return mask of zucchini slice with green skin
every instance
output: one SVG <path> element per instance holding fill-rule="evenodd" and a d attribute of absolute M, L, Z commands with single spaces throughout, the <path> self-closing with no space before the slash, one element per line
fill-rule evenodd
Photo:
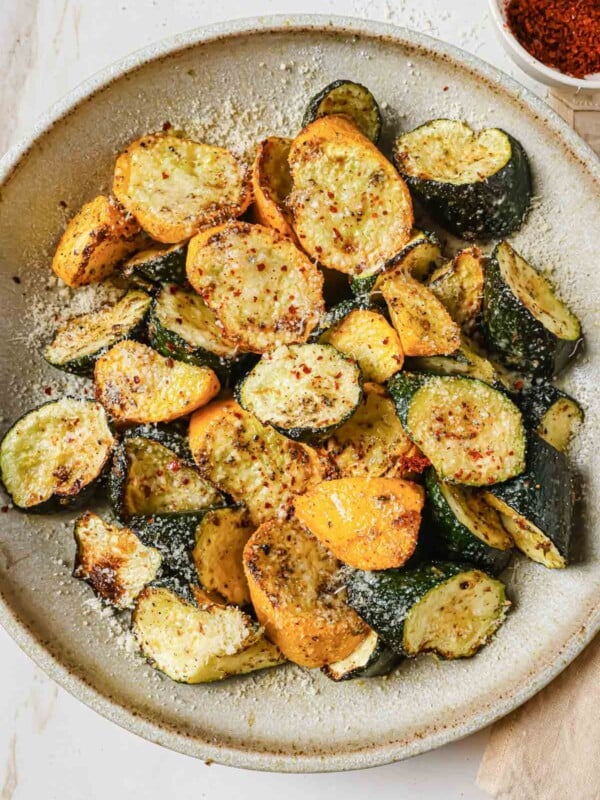
<path fill-rule="evenodd" d="M 133 278 L 138 277 L 153 283 L 171 282 L 183 285 L 186 281 L 186 265 L 187 243 L 177 244 L 167 248 L 156 247 L 139 252 L 129 259 L 123 267 L 124 274 Z"/>
<path fill-rule="evenodd" d="M 182 288 L 173 283 L 163 285 L 153 301 L 148 320 L 148 337 L 150 345 L 163 355 L 198 366 L 208 366 L 214 370 L 220 378 L 226 377 L 239 353 L 238 349 L 224 338 L 216 322 L 215 316 L 197 293 Z"/>
<path fill-rule="evenodd" d="M 463 334 L 461 334 L 461 342 L 456 353 L 446 356 L 418 357 L 408 358 L 404 364 L 408 371 L 421 372 L 438 375 L 471 377 L 498 388 L 503 382 L 495 367 L 479 350 L 474 343 Z"/>
<path fill-rule="evenodd" d="M 460 250 L 455 256 L 453 260 L 435 270 L 427 281 L 427 286 L 445 306 L 453 320 L 462 326 L 473 321 L 479 314 L 481 309 L 484 287 L 483 257 L 481 251 L 476 247 Z"/>
<path fill-rule="evenodd" d="M 506 599 L 504 584 L 467 563 L 433 561 L 411 569 L 388 570 L 379 572 L 354 571 L 347 576 L 348 602 L 367 623 L 378 632 L 392 650 L 401 655 L 415 656 L 423 652 L 433 652 L 446 660 L 473 656 L 492 636 L 503 621 L 509 605 Z"/>
<path fill-rule="evenodd" d="M 324 438 L 350 418 L 362 401 L 362 380 L 360 370 L 357 364 L 330 345 L 318 344 L 284 346 L 265 356 L 261 360 L 236 387 L 236 398 L 242 407 L 253 414 L 264 424 L 272 425 L 275 429 L 296 440 L 307 440 Z"/>
<path fill-rule="evenodd" d="M 584 412 L 578 402 L 552 384 L 546 382 L 534 381 L 531 387 L 526 390 L 520 395 L 518 400 L 526 426 L 560 452 L 565 452 L 568 448 L 571 438 L 583 422 L 584 418 Z"/>
<path fill-rule="evenodd" d="M 379 107 L 372 94 L 364 85 L 348 80 L 340 79 L 329 84 L 320 91 L 310 100 L 302 121 L 302 128 L 320 117 L 333 114 L 342 114 L 350 117 L 362 133 L 377 144 L 381 134 L 382 120 Z"/>
<path fill-rule="evenodd" d="M 525 433 L 519 409 L 505 394 L 478 380 L 464 377 L 419 375 L 400 372 L 389 381 L 388 390 L 394 401 L 399 418 L 408 435 L 429 459 L 442 480 L 476 486 L 489 485 L 503 481 L 520 474 L 525 468 Z"/>
<path fill-rule="evenodd" d="M 142 330 L 144 321 L 151 304 L 151 298 L 146 292 L 138 290 L 130 290 L 117 303 L 102 308 L 94 312 L 73 317 L 60 326 L 54 339 L 45 349 L 44 357 L 52 366 L 67 372 L 83 375 L 92 374 L 96 359 L 118 342 L 124 339 L 135 338 Z"/>
<path fill-rule="evenodd" d="M 163 587 L 148 587 L 138 596 L 132 618 L 132 629 L 142 651 L 151 664 L 175 681 L 190 684 L 204 683 L 277 665 L 285 660 L 275 646 L 265 639 L 259 626 L 236 606 L 205 605 L 199 606 L 180 597 L 175 593 Z"/>
<path fill-rule="evenodd" d="M 546 376 L 557 374 L 575 353 L 582 339 L 582 332 L 580 322 L 556 295 L 551 284 L 513 249 L 508 242 L 502 241 L 495 249 L 487 269 L 483 309 L 483 320 L 485 336 L 489 347 L 498 353 L 506 364 L 529 373 Z"/>
<path fill-rule="evenodd" d="M 499 516 L 476 490 L 461 487 L 440 481 L 434 470 L 430 468 L 426 475 L 426 485 L 429 510 L 433 519 L 435 530 L 432 538 L 437 557 L 450 559 L 465 560 L 495 575 L 505 569 L 511 558 L 513 542 L 503 526 Z"/>
<path fill-rule="evenodd" d="M 327 677 L 336 682 L 344 681 L 350 679 L 381 676 L 389 673 L 400 663 L 401 657 L 386 646 L 379 635 L 373 630 L 365 640 L 348 656 L 342 660 L 325 666 L 320 669 Z"/>
<path fill-rule="evenodd" d="M 223 496 L 200 476 L 184 439 L 176 433 L 148 425 L 129 430 L 116 448 L 108 481 L 108 494 L 115 515 L 125 522 L 135 517 L 196 512 L 211 507 L 225 504 Z"/>
<path fill-rule="evenodd" d="M 49 402 L 27 412 L 10 427 L 0 443 L 0 476 L 14 506 L 26 511 L 44 513 L 80 505 L 87 500 L 96 487 L 110 461 L 115 444 L 106 413 L 101 405 L 93 401 L 66 397 L 59 400 Z"/>
<path fill-rule="evenodd" d="M 77 546 L 73 576 L 88 583 L 97 595 L 114 607 L 121 609 L 132 607 L 136 598 L 146 586 L 154 580 L 161 566 L 162 557 L 157 549 L 145 546 L 131 529 L 118 527 L 103 520 L 97 515 L 87 511 L 75 521 L 74 534 Z"/>
<path fill-rule="evenodd" d="M 533 560 L 549 568 L 564 568 L 567 564 L 572 525 L 574 485 L 566 457 L 535 434 L 529 437 L 527 447 L 527 467 L 525 473 L 511 480 L 493 487 L 486 492 L 485 496 L 490 505 L 501 514 L 503 523 L 513 538 L 517 548 Z"/>
<path fill-rule="evenodd" d="M 520 228 L 528 212 L 532 193 L 530 169 L 526 153 L 518 141 L 504 131 L 496 128 L 488 128 L 476 133 L 463 121 L 449 119 L 435 119 L 396 139 L 393 156 L 397 169 L 426 208 L 440 225 L 458 237 L 469 240 L 502 237 Z"/>

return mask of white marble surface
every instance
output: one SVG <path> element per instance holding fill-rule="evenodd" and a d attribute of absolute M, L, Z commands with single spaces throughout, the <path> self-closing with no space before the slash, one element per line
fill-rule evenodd
<path fill-rule="evenodd" d="M 259 797 L 269 800 L 284 793 L 287 800 L 308 797 L 353 800 L 367 795 L 398 800 L 479 799 L 487 796 L 475 786 L 475 777 L 487 737 L 486 731 L 410 761 L 357 773 L 299 776 L 252 773 L 198 762 L 142 740 L 99 717 L 46 678 L 0 628 L 0 800 L 99 800 L 108 796 L 113 800 L 142 796 L 151 800 L 175 794 L 179 798 Z M 0 155 L 55 100 L 102 67 L 136 49 L 165 36 L 213 22 L 258 14 L 304 12 L 345 14 L 396 23 L 448 40 L 499 66 L 542 94 L 544 90 L 514 69 L 497 42 L 487 13 L 487 0 L 301 0 L 222 0 L 210 2 L 199 0 L 0 0 Z"/>

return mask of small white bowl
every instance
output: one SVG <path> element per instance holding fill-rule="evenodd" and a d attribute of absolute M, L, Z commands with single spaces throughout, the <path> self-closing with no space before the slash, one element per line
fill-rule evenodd
<path fill-rule="evenodd" d="M 553 68 L 548 67 L 528 53 L 526 49 L 522 46 L 510 30 L 507 23 L 505 10 L 506 0 L 488 0 L 492 18 L 494 22 L 501 42 L 506 52 L 519 67 L 531 77 L 548 86 L 557 87 L 569 87 L 586 90 L 600 90 L 600 74 L 580 79 L 564 74 Z"/>

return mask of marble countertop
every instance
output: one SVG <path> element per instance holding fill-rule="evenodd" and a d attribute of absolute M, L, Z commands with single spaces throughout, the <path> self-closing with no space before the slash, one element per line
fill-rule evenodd
<path fill-rule="evenodd" d="M 67 800 L 144 797 L 150 800 L 175 794 L 180 798 L 259 797 L 268 800 L 284 792 L 287 800 L 307 797 L 353 800 L 368 794 L 382 800 L 437 799 L 479 800 L 488 796 L 476 787 L 475 778 L 487 738 L 487 731 L 408 761 L 361 772 L 318 775 L 283 775 L 256 773 L 202 763 L 163 749 L 121 729 L 97 715 L 49 680 L 0 629 L 1 676 L 0 709 L 0 800 Z M 518 71 L 501 50 L 487 14 L 487 0 L 303 0 L 301 4 L 286 0 L 222 0 L 218 3 L 189 0 L 0 0 L 0 109 L 4 123 L 0 128 L 0 154 L 21 136 L 41 112 L 84 79 L 111 62 L 157 39 L 205 24 L 250 15 L 297 12 L 342 14 L 396 23 L 451 42 L 491 62 L 541 94 L 546 91 Z"/>

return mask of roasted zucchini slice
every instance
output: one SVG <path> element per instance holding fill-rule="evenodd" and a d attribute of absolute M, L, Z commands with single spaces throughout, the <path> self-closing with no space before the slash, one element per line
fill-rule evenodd
<path fill-rule="evenodd" d="M 571 438 L 583 422 L 584 418 L 584 413 L 578 402 L 552 384 L 544 381 L 534 381 L 530 388 L 521 393 L 518 400 L 526 426 L 529 430 L 533 431 L 558 451 L 565 452 L 568 448 Z"/>
<path fill-rule="evenodd" d="M 165 433 L 160 429 L 148 425 L 128 431 L 120 444 L 116 448 L 108 484 L 108 490 L 113 510 L 117 517 L 125 521 L 138 516 L 151 516 L 156 514 L 189 513 L 224 504 L 223 496 L 200 476 L 183 439 L 172 433 Z"/>
<path fill-rule="evenodd" d="M 404 356 L 399 336 L 381 313 L 368 309 L 356 308 L 325 332 L 319 339 L 321 343 L 333 345 L 337 350 L 356 361 L 365 380 L 383 384 L 396 372 L 402 368 Z"/>
<path fill-rule="evenodd" d="M 242 674 L 282 663 L 284 659 L 274 646 L 262 636 L 260 628 L 237 607 L 212 605 L 200 607 L 161 587 L 148 587 L 138 596 L 132 618 L 133 631 L 144 655 L 153 666 L 175 681 L 191 684 L 203 683 L 223 679 L 231 675 Z"/>
<path fill-rule="evenodd" d="M 362 380 L 358 364 L 330 345 L 318 344 L 281 346 L 271 353 L 263 356 L 259 362 L 236 387 L 236 398 L 242 407 L 253 414 L 265 425 L 271 425 L 279 431 L 294 439 L 305 440 L 324 438 L 350 418 L 362 400 Z"/>
<path fill-rule="evenodd" d="M 367 137 L 362 134 L 348 118 L 337 116 L 326 116 L 316 120 L 303 129 L 293 142 L 289 157 L 293 186 L 288 202 L 294 216 L 294 228 L 301 245 L 309 255 L 323 265 L 354 276 L 369 276 L 381 271 L 389 260 L 398 254 L 409 240 L 413 221 L 412 201 L 406 185 L 394 168 Z"/>
<path fill-rule="evenodd" d="M 265 426 L 253 415 L 231 400 L 219 400 L 192 415 L 189 434 L 190 447 L 201 474 L 215 486 L 238 502 L 246 504 L 252 521 L 257 526 L 271 518 L 281 518 L 289 514 L 294 496 L 305 491 L 311 485 L 325 479 L 325 467 L 316 451 L 301 443 L 288 439 L 269 426 Z"/>
<path fill-rule="evenodd" d="M 455 235 L 464 239 L 487 239 L 505 236 L 521 227 L 529 209 L 532 191 L 529 164 L 525 152 L 519 142 L 503 130 L 492 128 L 484 129 L 477 133 L 464 122 L 450 119 L 436 119 L 398 137 L 394 147 L 394 163 L 413 191 L 438 223 Z"/>
<path fill-rule="evenodd" d="M 75 521 L 74 535 L 77 546 L 73 576 L 89 584 L 97 595 L 110 604 L 120 609 L 130 608 L 145 586 L 154 580 L 159 570 L 162 560 L 159 551 L 154 548 L 145 546 L 130 528 L 120 528 L 103 520 L 97 514 L 87 511 Z"/>
<path fill-rule="evenodd" d="M 256 527 L 252 522 L 246 508 L 223 508 L 210 511 L 203 518 L 196 531 L 196 538 L 193 556 L 199 580 L 203 587 L 209 591 L 218 593 L 230 603 L 241 606 L 250 604 L 250 595 L 243 567 L 243 549 Z"/>
<path fill-rule="evenodd" d="M 123 423 L 149 423 L 169 421 L 188 414 L 208 402 L 219 392 L 220 386 L 217 376 L 211 369 L 187 364 L 164 357 L 151 348 L 140 343 L 127 340 L 119 343 L 98 359 L 95 366 L 94 376 L 97 398 L 116 421 Z"/>
<path fill-rule="evenodd" d="M 400 479 L 367 477 L 329 480 L 312 487 L 294 501 L 296 518 L 341 561 L 352 568 L 377 570 L 403 566 L 413 554 L 416 547 L 424 499 L 424 490 L 418 484 Z"/>
<path fill-rule="evenodd" d="M 84 205 L 81 209 L 69 222 L 60 240 L 52 262 L 52 268 L 56 275 L 68 285 L 74 287 L 100 282 L 114 271 L 119 263 L 140 246 L 140 227 L 135 220 L 127 214 L 121 206 L 108 197 L 101 195 Z"/>
<path fill-rule="evenodd" d="M 10 427 L 0 443 L 0 473 L 2 481 L 14 505 L 22 510 L 44 512 L 56 510 L 62 507 L 81 504 L 95 488 L 110 459 L 115 443 L 105 411 L 99 403 L 66 397 L 59 400 L 46 403 L 26 413 Z"/>
<path fill-rule="evenodd" d="M 398 334 L 405 356 L 429 356 L 450 354 L 456 351 L 460 343 L 460 328 L 453 320 L 440 300 L 424 285 L 405 273 L 401 268 L 397 267 L 378 278 L 375 289 L 380 291 L 387 305 L 392 323 Z"/>
<path fill-rule="evenodd" d="M 454 321 L 462 326 L 473 321 L 480 313 L 482 304 L 484 285 L 483 257 L 481 251 L 475 247 L 461 250 L 455 255 L 453 260 L 435 270 L 428 279 L 427 286 L 438 298 L 443 304 Z"/>
<path fill-rule="evenodd" d="M 493 487 L 486 492 L 486 500 L 501 514 L 503 523 L 519 549 L 533 560 L 549 568 L 564 568 L 567 564 L 572 525 L 574 485 L 566 457 L 535 434 L 529 437 L 527 445 L 527 467 L 525 473 L 511 480 Z"/>
<path fill-rule="evenodd" d="M 505 394 L 480 381 L 469 378 L 418 375 L 399 372 L 388 384 L 389 391 L 396 405 L 397 413 L 407 433 L 428 458 L 442 480 L 477 486 L 501 482 L 521 473 L 525 467 L 525 432 L 519 410 Z"/>
<path fill-rule="evenodd" d="M 91 373 L 97 358 L 119 341 L 135 337 L 141 330 L 151 302 L 150 296 L 145 292 L 137 290 L 130 290 L 115 304 L 103 307 L 97 311 L 72 317 L 60 326 L 53 340 L 44 351 L 44 357 L 51 365 L 67 372 L 84 375 Z"/>
<path fill-rule="evenodd" d="M 447 483 L 439 479 L 434 470 L 429 469 L 426 476 L 426 482 L 428 506 L 434 526 L 433 546 L 438 557 L 457 561 L 465 560 L 495 575 L 501 572 L 509 564 L 513 543 L 512 539 L 503 526 L 499 516 L 486 501 L 480 491 Z"/>
<path fill-rule="evenodd" d="M 251 190 L 248 169 L 227 149 L 164 134 L 149 134 L 131 143 L 116 161 L 113 188 L 114 194 L 152 238 L 162 243 L 177 243 L 188 239 L 204 227 L 221 223 L 244 213 L 251 200 Z"/>
<path fill-rule="evenodd" d="M 188 250 L 187 273 L 190 283 L 214 313 L 224 337 L 244 350 L 259 353 L 268 352 L 280 345 L 305 342 L 317 324 L 324 309 L 322 292 L 323 278 L 316 266 L 286 237 L 265 226 L 236 222 L 200 233 L 191 240 Z"/>
<path fill-rule="evenodd" d="M 340 661 L 350 655 L 368 634 L 368 628 L 345 601 L 345 593 L 337 560 L 320 542 L 304 530 L 296 520 L 285 521 L 273 519 L 260 527 L 249 540 L 244 550 L 244 566 L 255 611 L 268 636 L 289 660 L 306 667 L 319 667 Z"/>
<path fill-rule="evenodd" d="M 488 345 L 509 365 L 527 372 L 547 376 L 558 373 L 575 353 L 583 337 L 580 322 L 561 300 L 557 297 L 551 284 L 513 249 L 505 240 L 495 248 L 486 275 L 483 312 L 484 329 Z"/>
<path fill-rule="evenodd" d="M 326 447 L 342 477 L 373 477 L 406 478 L 423 470 L 430 463 L 412 442 L 405 432 L 396 413 L 394 404 L 384 388 L 375 384 L 369 383 L 364 385 L 364 395 L 360 405 L 353 415 L 344 425 L 334 432 L 328 441 Z"/>
<path fill-rule="evenodd" d="M 255 222 L 273 229 L 297 242 L 295 234 L 292 226 L 291 215 L 286 206 L 285 202 L 292 188 L 292 183 L 288 160 L 291 143 L 290 139 L 278 137 L 269 137 L 259 144 L 253 167 L 252 181 L 254 204 L 253 209 Z"/>
<path fill-rule="evenodd" d="M 503 384 L 503 379 L 492 362 L 486 357 L 473 341 L 461 333 L 459 349 L 451 355 L 416 358 L 409 358 L 404 366 L 410 371 L 430 373 L 435 375 L 462 376 L 474 378 L 496 387 Z"/>
<path fill-rule="evenodd" d="M 338 682 L 350 679 L 381 676 L 390 673 L 402 658 L 386 646 L 375 631 L 371 631 L 365 640 L 350 655 L 338 662 L 322 667 L 322 672 L 332 680 Z"/>
<path fill-rule="evenodd" d="M 376 145 L 381 135 L 382 121 L 379 107 L 372 93 L 364 85 L 348 80 L 340 79 L 329 84 L 321 90 L 310 100 L 303 118 L 302 127 L 306 126 L 318 118 L 329 115 L 344 115 L 351 118 L 358 129 Z"/>
<path fill-rule="evenodd" d="M 171 283 L 162 286 L 153 302 L 148 321 L 148 339 L 152 347 L 163 355 L 198 366 L 207 366 L 213 369 L 219 377 L 225 381 L 238 354 L 237 348 L 225 339 L 212 312 L 197 293 Z"/>
<path fill-rule="evenodd" d="M 347 576 L 348 601 L 373 629 L 377 631 L 392 649 L 401 655 L 415 656 L 423 652 L 432 652 L 446 659 L 470 657 L 486 644 L 504 620 L 510 603 L 506 599 L 504 584 L 468 564 L 434 561 L 414 568 L 373 572 L 354 571 Z"/>
<path fill-rule="evenodd" d="M 176 244 L 170 247 L 155 247 L 137 253 L 123 265 L 123 273 L 128 276 L 156 283 L 170 282 L 182 285 L 186 280 L 186 271 L 185 267 L 187 250 L 187 243 L 183 244 Z"/>

